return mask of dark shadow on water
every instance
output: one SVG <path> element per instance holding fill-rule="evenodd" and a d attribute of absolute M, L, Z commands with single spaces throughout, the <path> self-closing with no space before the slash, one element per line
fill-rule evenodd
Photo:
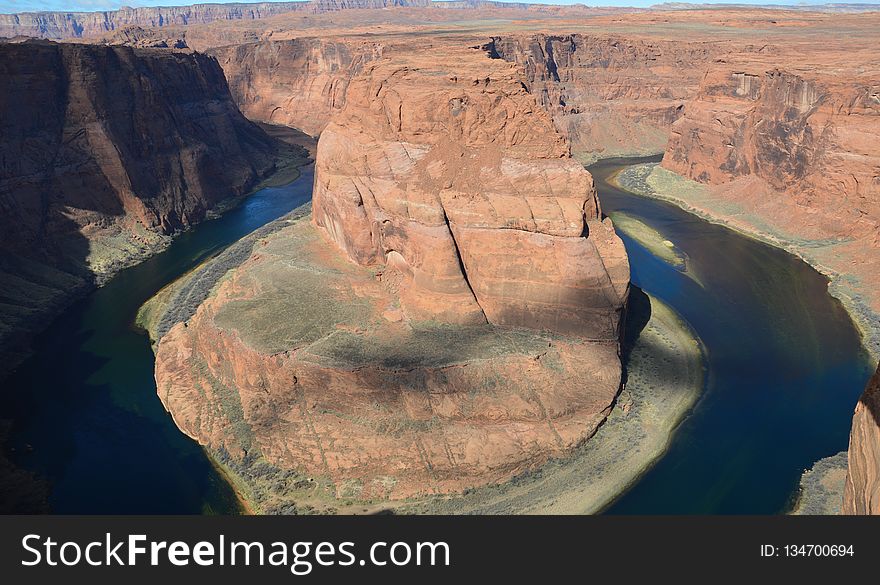
<path fill-rule="evenodd" d="M 30 403 L 37 398 L 30 387 L 13 389 L 6 378 L 13 369 L 27 358 L 35 333 L 46 327 L 58 313 L 95 286 L 94 276 L 87 267 L 90 242 L 80 233 L 80 226 L 61 212 L 60 207 L 50 205 L 45 210 L 44 225 L 31 227 L 25 220 L 13 222 L 14 226 L 3 235 L 0 244 L 0 322 L 4 330 L 0 338 L 0 383 L 4 389 L 0 393 L 3 404 L 0 416 L 0 513 L 43 513 L 48 511 L 49 483 L 38 474 L 20 467 L 15 461 L 17 454 L 7 441 L 17 431 L 18 407 L 10 408 L 10 401 L 20 404 Z M 51 226 L 53 236 L 47 238 L 44 226 Z M 80 339 L 71 339 L 70 343 L 79 344 L 85 336 L 79 334 Z M 60 348 L 59 363 L 64 361 L 64 348 Z M 67 449 L 68 445 L 62 444 L 59 449 Z M 45 367 L 59 367 L 57 363 Z M 26 451 L 31 445 L 24 445 Z"/>
<path fill-rule="evenodd" d="M 650 320 L 652 314 L 652 310 L 649 296 L 638 286 L 631 285 L 627 304 L 625 321 L 623 331 L 621 349 L 622 358 L 624 363 L 627 363 L 634 347 L 642 332 L 647 326 Z"/>
<path fill-rule="evenodd" d="M 164 286 L 214 253 L 308 201 L 311 195 L 312 169 L 303 169 L 301 178 L 285 186 L 262 189 L 218 219 L 207 221 L 178 237 L 167 250 L 119 274 L 103 286 L 68 307 L 45 331 L 34 338 L 32 355 L 21 363 L 1 384 L 0 411 L 8 423 L 0 428 L 8 458 L 0 458 L 0 506 L 4 512 L 199 514 L 204 513 L 235 514 L 241 509 L 229 484 L 220 477 L 200 446 L 179 431 L 158 398 L 153 373 L 154 357 L 146 334 L 132 326 L 139 306 Z M 88 251 L 88 241 L 64 242 L 68 254 L 76 248 L 83 263 Z M 30 486 L 24 485 L 23 478 L 33 479 Z M 24 495 L 15 498 L 12 488 Z"/>

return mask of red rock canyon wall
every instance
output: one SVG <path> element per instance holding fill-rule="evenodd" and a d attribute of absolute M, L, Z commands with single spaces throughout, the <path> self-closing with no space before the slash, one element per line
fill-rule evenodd
<path fill-rule="evenodd" d="M 880 369 L 877 370 L 861 398 L 855 410 L 848 454 L 848 471 L 846 480 L 842 513 L 863 515 L 867 514 L 876 515 L 880 514 Z"/>

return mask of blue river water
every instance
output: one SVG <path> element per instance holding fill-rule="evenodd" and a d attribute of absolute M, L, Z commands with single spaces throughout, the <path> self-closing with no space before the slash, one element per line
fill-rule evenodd
<path fill-rule="evenodd" d="M 699 218 L 675 206 L 619 190 L 605 180 L 610 175 L 636 159 L 606 160 L 592 167 L 604 214 L 624 213 L 657 231 L 686 257 L 687 272 L 658 258 L 624 231 L 619 230 L 630 258 L 633 283 L 673 307 L 699 335 L 706 349 L 707 371 L 705 393 L 678 429 L 667 453 L 636 485 L 605 512 L 612 514 L 772 514 L 786 512 L 797 489 L 802 472 L 817 460 L 847 449 L 853 409 L 872 371 L 856 327 L 840 303 L 828 294 L 827 279 L 795 256 Z"/>
<path fill-rule="evenodd" d="M 818 459 L 846 448 L 852 409 L 870 372 L 856 329 L 841 305 L 828 294 L 825 278 L 793 256 L 687 214 L 676 207 L 620 191 L 604 181 L 609 174 L 640 159 L 608 160 L 592 167 L 605 213 L 623 212 L 656 230 L 686 255 L 689 275 L 660 259 L 623 232 L 635 284 L 675 308 L 699 334 L 707 350 L 707 376 L 705 393 L 678 431 L 667 454 L 607 513 L 778 513 L 785 510 L 803 469 Z M 240 513 L 236 495 L 197 445 L 178 430 L 158 399 L 153 376 L 153 357 L 147 336 L 133 325 L 137 309 L 161 288 L 253 230 L 289 212 L 311 197 L 312 171 L 307 168 L 300 179 L 286 186 L 260 190 L 235 209 L 179 236 L 166 251 L 124 272 L 65 312 L 35 343 L 35 353 L 5 381 L 1 399 L 4 416 L 15 421 L 7 447 L 14 463 L 49 480 L 51 511 L 56 513 L 147 514 Z"/>

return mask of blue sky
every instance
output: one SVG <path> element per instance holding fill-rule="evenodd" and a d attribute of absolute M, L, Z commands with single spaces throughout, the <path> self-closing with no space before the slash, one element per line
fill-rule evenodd
<path fill-rule="evenodd" d="M 123 6 L 157 6 L 188 5 L 201 2 L 224 2 L 224 0 L 0 0 L 0 13 L 9 13 L 44 10 L 51 11 L 90 11 L 113 10 Z M 550 4 L 571 4 L 577 1 L 590 5 L 611 6 L 647 6 L 658 3 L 664 0 L 522 0 Z M 822 0 L 814 2 L 803 2 L 787 0 L 740 0 L 735 3 L 760 5 L 765 4 L 814 4 L 823 3 Z M 849 3 L 871 3 L 880 1 L 867 2 L 855 0 Z M 706 0 L 706 3 L 722 3 L 717 0 Z M 736 0 L 726 0 L 729 3 Z"/>

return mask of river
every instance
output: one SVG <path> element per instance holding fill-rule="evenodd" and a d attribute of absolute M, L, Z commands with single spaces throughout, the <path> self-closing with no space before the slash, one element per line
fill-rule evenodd
<path fill-rule="evenodd" d="M 687 271 L 661 258 L 620 229 L 630 255 L 633 283 L 672 306 L 699 334 L 707 350 L 707 389 L 689 417 L 683 422 L 666 455 L 633 488 L 612 506 L 608 513 L 777 513 L 784 510 L 803 470 L 818 459 L 846 448 L 852 409 L 870 372 L 856 329 L 839 303 L 828 294 L 825 278 L 793 256 L 697 218 L 673 206 L 620 191 L 604 181 L 612 172 L 646 158 L 604 161 L 592 167 L 605 213 L 621 215 L 662 235 L 686 262 Z M 14 462 L 50 480 L 53 513 L 148 514 L 236 513 L 241 510 L 234 494 L 198 445 L 179 432 L 157 397 L 153 374 L 153 356 L 146 334 L 133 325 L 139 306 L 170 282 L 256 228 L 287 213 L 310 198 L 313 177 L 310 169 L 288 186 L 260 190 L 235 209 L 178 237 L 166 251 L 122 273 L 68 310 L 35 340 L 34 354 L 5 381 L 2 396 L 4 417 L 16 421 L 7 447 Z"/>
<path fill-rule="evenodd" d="M 50 511 L 65 514 L 173 514 L 238 513 L 241 507 L 228 483 L 217 473 L 200 446 L 179 431 L 157 397 L 153 372 L 154 358 L 147 335 L 133 324 L 139 307 L 164 286 L 259 227 L 283 215 L 310 199 L 313 175 L 309 166 L 296 181 L 286 186 L 261 189 L 245 199 L 241 205 L 178 236 L 165 251 L 116 275 L 110 282 L 70 308 L 34 341 L 34 354 L 3 383 L 2 412 L 15 423 L 7 447 L 13 462 L 50 480 Z"/>
<path fill-rule="evenodd" d="M 618 229 L 630 256 L 632 283 L 674 308 L 699 335 L 706 350 L 707 370 L 705 393 L 677 431 L 665 456 L 605 513 L 616 514 L 772 514 L 786 512 L 803 471 L 819 459 L 847 449 L 853 409 L 872 371 L 856 327 L 842 305 L 828 293 L 826 278 L 793 255 L 692 215 L 673 205 L 622 191 L 605 181 L 611 174 L 632 163 L 660 160 L 656 158 L 605 160 L 591 167 L 604 213 L 634 219 L 661 234 L 686 261 L 687 271 L 659 258 L 622 229 Z"/>

